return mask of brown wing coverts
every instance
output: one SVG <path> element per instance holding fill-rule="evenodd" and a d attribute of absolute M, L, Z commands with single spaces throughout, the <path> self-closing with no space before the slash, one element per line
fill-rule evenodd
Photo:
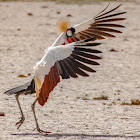
<path fill-rule="evenodd" d="M 41 89 L 38 100 L 39 104 L 43 106 L 47 100 L 49 96 L 49 94 L 54 88 L 57 84 L 59 81 L 60 83 L 60 78 L 56 67 L 56 63 L 50 70 L 49 74 L 47 75 L 45 75 L 44 82 Z"/>
<path fill-rule="evenodd" d="M 76 36 L 70 37 L 69 36 L 69 41 L 72 42 L 73 42 L 85 39 L 92 38 L 100 39 L 104 39 L 104 37 L 114 37 L 116 36 L 111 34 L 114 33 L 123 33 L 117 29 L 111 29 L 114 28 L 124 28 L 125 26 L 119 24 L 109 23 L 112 22 L 125 20 L 125 18 L 115 18 L 115 16 L 117 16 L 127 13 L 125 12 L 120 12 L 113 14 L 109 14 L 111 13 L 120 7 L 121 5 L 118 6 L 111 10 L 107 12 L 104 11 L 108 8 L 109 4 L 101 13 L 94 18 L 95 20 L 95 22 L 91 24 L 89 28 L 83 31 L 78 32 L 78 33 L 74 35 Z"/>

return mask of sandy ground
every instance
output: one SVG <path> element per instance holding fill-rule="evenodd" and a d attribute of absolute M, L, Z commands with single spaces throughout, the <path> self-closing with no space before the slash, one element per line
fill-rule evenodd
<path fill-rule="evenodd" d="M 127 20 L 122 22 L 127 28 L 122 30 L 124 34 L 118 34 L 117 38 L 104 40 L 102 45 L 97 47 L 98 49 L 103 51 L 102 55 L 103 59 L 99 60 L 100 66 L 93 67 L 98 73 L 92 74 L 87 78 L 79 77 L 78 79 L 62 80 L 50 95 L 48 102 L 42 107 L 37 104 L 36 107 L 37 115 L 40 126 L 43 130 L 53 132 L 48 135 L 39 134 L 35 129 L 35 124 L 31 109 L 31 105 L 35 99 L 35 94 L 33 95 L 21 96 L 20 99 L 26 119 L 18 131 L 15 123 L 19 120 L 20 114 L 14 95 L 10 96 L 4 95 L 3 92 L 9 89 L 29 81 L 34 74 L 33 67 L 39 59 L 43 56 L 45 48 L 51 45 L 58 35 L 56 32 L 56 24 L 59 19 L 65 16 L 71 21 L 72 25 L 77 24 L 95 15 L 103 9 L 108 3 L 106 2 L 97 2 L 90 4 L 74 4 L 72 5 L 58 4 L 51 2 L 8 2 L 0 3 L 0 86 L 0 112 L 4 112 L 5 116 L 0 116 L 0 140 L 25 140 L 34 139 L 38 140 L 69 139 L 75 140 L 79 139 L 106 140 L 136 140 L 140 139 L 140 105 L 120 105 L 123 103 L 131 103 L 131 99 L 140 99 L 140 80 L 139 78 L 140 72 L 140 1 L 135 2 L 124 2 L 123 6 L 117 11 L 126 11 L 129 13 L 122 17 L 127 17 Z M 95 100 L 92 98 L 103 96 L 101 95 L 107 96 L 108 100 Z M 110 6 L 111 8 L 117 6 L 121 2 L 112 2 Z M 116 52 L 109 52 L 112 48 L 118 51 Z M 17 77 L 21 74 L 27 77 Z M 70 17 L 66 16 L 69 14 L 73 15 Z M 32 13 L 32 15 L 28 15 L 28 13 Z"/>

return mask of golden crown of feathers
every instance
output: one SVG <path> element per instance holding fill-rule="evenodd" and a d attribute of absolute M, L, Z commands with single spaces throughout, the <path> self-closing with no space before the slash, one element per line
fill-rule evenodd
<path fill-rule="evenodd" d="M 70 29 L 70 22 L 66 21 L 68 20 L 62 19 L 58 21 L 60 22 L 57 23 L 57 29 L 58 33 L 65 32 L 69 27 Z"/>

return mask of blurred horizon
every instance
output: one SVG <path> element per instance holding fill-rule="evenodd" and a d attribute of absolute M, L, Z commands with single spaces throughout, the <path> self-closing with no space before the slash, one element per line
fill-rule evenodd
<path fill-rule="evenodd" d="M 91 2 L 101 2 L 106 1 L 107 2 L 114 1 L 123 2 L 127 2 L 132 1 L 130 2 L 134 2 L 137 0 L 0 0 L 0 2 L 12 2 L 16 1 L 14 2 L 18 1 L 21 2 L 19 1 L 23 2 L 21 1 L 28 2 L 43 2 L 50 1 L 55 2 L 59 2 L 63 3 L 61 2 L 68 3 L 75 3 L 73 2 L 77 3 L 80 2 L 84 3 Z"/>

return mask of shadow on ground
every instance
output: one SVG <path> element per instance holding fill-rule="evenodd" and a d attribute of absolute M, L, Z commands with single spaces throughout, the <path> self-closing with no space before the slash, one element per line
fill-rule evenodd
<path fill-rule="evenodd" d="M 40 135 L 46 137 L 54 137 L 58 138 L 65 137 L 77 137 L 84 138 L 88 137 L 93 138 L 91 137 L 95 138 L 99 137 L 100 138 L 140 138 L 140 135 L 133 136 L 129 136 L 117 135 L 99 135 L 85 134 L 81 134 L 67 133 L 55 133 L 49 134 L 45 135 L 47 134 L 33 133 L 22 133 L 20 134 L 10 134 L 13 135 L 21 135 L 21 136 L 25 135 L 23 136 L 27 135 L 25 136 L 32 135 Z"/>

